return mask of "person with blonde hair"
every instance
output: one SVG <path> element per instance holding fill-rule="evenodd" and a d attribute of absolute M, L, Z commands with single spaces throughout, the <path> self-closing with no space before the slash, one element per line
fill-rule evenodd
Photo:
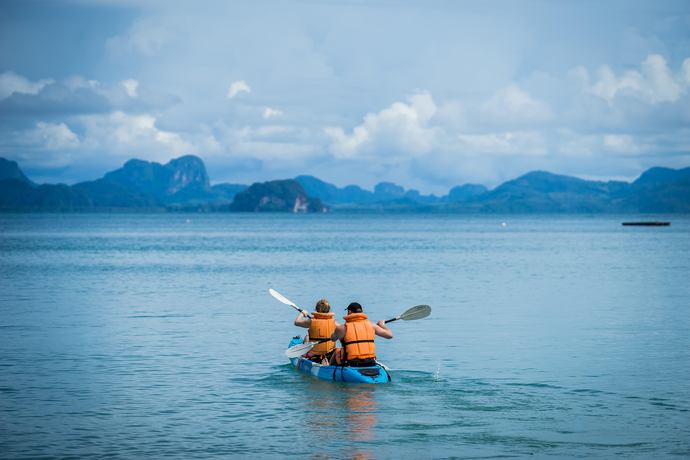
<path fill-rule="evenodd" d="M 328 364 L 336 348 L 336 341 L 330 340 L 338 325 L 335 320 L 334 315 L 330 310 L 330 305 L 327 299 L 321 299 L 316 303 L 315 310 L 311 318 L 304 312 L 300 312 L 294 322 L 295 326 L 301 327 L 309 329 L 305 342 L 311 341 L 312 342 L 323 340 L 312 348 L 306 357 L 312 361 L 324 364 Z"/>

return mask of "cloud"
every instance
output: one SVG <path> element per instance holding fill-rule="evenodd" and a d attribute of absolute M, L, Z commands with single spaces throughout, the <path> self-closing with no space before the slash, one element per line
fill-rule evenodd
<path fill-rule="evenodd" d="M 26 78 L 11 71 L 0 73 L 0 100 L 4 99 L 14 94 L 29 94 L 34 95 L 41 91 L 45 86 L 54 82 L 52 79 L 42 79 L 34 82 L 29 80 Z"/>
<path fill-rule="evenodd" d="M 651 103 L 656 103 L 668 101 L 674 102 L 678 100 L 683 89 L 680 84 L 676 81 L 676 77 L 672 75 L 667 65 L 665 58 L 660 55 L 649 55 L 645 61 L 644 60 L 641 67 L 646 85 L 646 96 Z"/>
<path fill-rule="evenodd" d="M 164 160 L 173 155 L 187 154 L 195 151 L 194 146 L 177 133 L 159 129 L 156 125 L 156 118 L 149 114 L 130 115 L 120 111 L 116 111 L 106 115 L 89 115 L 80 117 L 85 129 L 84 146 L 92 149 L 110 151 L 135 157 L 137 151 L 146 152 L 147 158 L 154 157 Z"/>
<path fill-rule="evenodd" d="M 424 91 L 408 97 L 407 102 L 396 102 L 387 108 L 375 113 L 368 113 L 361 124 L 353 128 L 352 133 L 348 135 L 341 127 L 331 127 L 325 128 L 325 132 L 331 140 L 330 150 L 334 155 L 345 158 L 358 156 L 363 153 L 370 153 L 377 149 L 391 153 L 419 154 L 431 151 L 435 143 L 438 129 L 430 126 L 429 122 L 438 110 L 430 92 Z"/>
<path fill-rule="evenodd" d="M 226 123 L 218 123 L 215 128 L 227 155 L 234 158 L 254 158 L 264 161 L 291 162 L 313 158 L 323 153 L 318 135 L 308 128 L 276 124 L 260 126 L 233 126 Z"/>
<path fill-rule="evenodd" d="M 35 115 L 40 117 L 53 116 L 63 116 L 72 114 L 105 112 L 111 110 L 112 104 L 101 92 L 91 87 L 77 87 L 73 89 L 66 84 L 55 82 L 46 85 L 35 93 L 28 93 L 14 92 L 8 97 L 0 101 L 0 112 L 6 116 L 21 115 Z"/>
<path fill-rule="evenodd" d="M 46 150 L 53 151 L 72 150 L 80 146 L 80 141 L 77 135 L 64 123 L 53 123 L 40 121 L 36 123 L 34 127 L 21 133 L 18 140 L 21 145 L 34 150 Z"/>
<path fill-rule="evenodd" d="M 263 118 L 266 119 L 277 117 L 278 117 L 284 114 L 281 110 L 270 108 L 272 107 L 266 107 L 263 112 Z"/>
<path fill-rule="evenodd" d="M 250 93 L 251 89 L 249 85 L 243 80 L 241 80 L 232 82 L 228 89 L 227 94 L 227 98 L 230 99 L 234 98 L 237 95 L 242 92 Z"/>
<path fill-rule="evenodd" d="M 600 137 L 600 142 L 602 149 L 615 155 L 636 157 L 637 156 L 655 157 L 664 156 L 687 156 L 690 152 L 690 130 L 685 129 L 677 132 L 673 138 L 656 134 L 606 134 Z"/>
<path fill-rule="evenodd" d="M 105 87 L 95 80 L 89 80 L 79 76 L 72 76 L 59 81 L 48 79 L 37 82 L 30 82 L 24 77 L 10 72 L 10 78 L 4 81 L 14 83 L 14 88 L 6 98 L 0 100 L 0 111 L 8 117 L 15 115 L 35 115 L 41 118 L 49 116 L 57 117 L 74 114 L 91 113 L 99 113 L 111 110 L 112 105 L 110 88 Z M 6 85 L 6 89 L 11 85 Z"/>
<path fill-rule="evenodd" d="M 461 152 L 476 154 L 476 153 L 494 155 L 546 155 L 548 151 L 546 138 L 543 134 L 537 131 L 510 131 L 508 132 L 481 134 L 460 134 L 456 137 L 459 141 L 458 147 Z"/>
<path fill-rule="evenodd" d="M 608 132 L 595 134 L 585 134 L 568 129 L 559 129 L 557 137 L 558 141 L 550 153 L 553 158 L 581 160 L 594 162 L 599 161 L 614 164 L 618 160 L 627 157 L 646 161 L 649 166 L 654 166 L 659 164 L 662 159 L 680 166 L 685 166 L 677 160 L 686 157 L 690 157 L 690 129 L 684 128 L 674 131 L 673 137 L 663 132 L 643 132 L 633 131 L 625 133 Z"/>
<path fill-rule="evenodd" d="M 89 89 L 95 91 L 101 91 L 103 88 L 101 84 L 98 80 L 92 79 L 87 79 L 80 75 L 74 75 L 64 79 L 60 84 L 66 87 L 72 91 L 75 91 L 79 89 Z"/>
<path fill-rule="evenodd" d="M 607 150 L 619 153 L 632 154 L 641 152 L 640 146 L 631 135 L 617 134 L 608 134 L 603 136 L 603 145 Z"/>
<path fill-rule="evenodd" d="M 129 79 L 107 84 L 94 79 L 88 79 L 80 75 L 74 75 L 58 81 L 49 79 L 32 82 L 24 77 L 11 72 L 0 75 L 0 86 L 8 96 L 0 99 L 0 115 L 7 119 L 16 118 L 35 117 L 35 121 L 44 120 L 48 117 L 61 118 L 83 114 L 108 113 L 116 111 L 144 113 L 154 111 L 162 111 L 171 107 L 180 102 L 179 98 L 159 90 L 142 91 L 137 80 Z"/>
<path fill-rule="evenodd" d="M 546 103 L 531 96 L 528 92 L 521 88 L 516 84 L 511 84 L 495 93 L 487 102 L 482 105 L 482 111 L 490 117 L 490 121 L 509 122 L 538 122 L 548 120 L 551 116 L 551 111 L 549 107 Z"/>
<path fill-rule="evenodd" d="M 129 79 L 122 81 L 121 84 L 124 88 L 128 96 L 132 98 L 136 98 L 138 95 L 137 91 L 139 84 L 140 83 L 136 80 L 132 79 Z"/>
<path fill-rule="evenodd" d="M 626 96 L 636 98 L 650 104 L 656 104 L 664 102 L 677 102 L 690 83 L 688 76 L 690 65 L 687 58 L 677 76 L 669 68 L 666 60 L 663 56 L 656 54 L 649 54 L 645 60 L 641 62 L 639 70 L 635 69 L 625 71 L 619 76 L 607 65 L 601 66 L 598 70 L 594 80 L 591 84 L 589 74 L 583 67 L 578 68 L 577 72 L 582 81 L 585 91 L 604 99 L 611 106 L 618 97 Z"/>

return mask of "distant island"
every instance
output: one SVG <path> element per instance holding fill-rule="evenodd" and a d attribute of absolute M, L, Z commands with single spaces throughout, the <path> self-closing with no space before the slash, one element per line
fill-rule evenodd
<path fill-rule="evenodd" d="M 277 180 L 248 185 L 227 183 L 211 185 L 204 163 L 200 157 L 186 155 L 163 164 L 135 159 L 127 161 L 122 168 L 109 172 L 99 179 L 73 184 L 36 184 L 25 175 L 16 162 L 0 158 L 0 212 L 107 212 L 130 211 L 273 212 L 308 213 L 334 211 L 369 212 L 530 213 L 690 213 L 690 167 L 679 169 L 656 167 L 649 169 L 631 183 L 619 181 L 592 181 L 541 171 L 531 172 L 506 182 L 491 190 L 480 184 L 464 184 L 451 188 L 446 196 L 425 195 L 389 182 L 380 182 L 371 192 L 353 184 L 341 188 L 312 176 L 299 176 L 293 179 Z"/>

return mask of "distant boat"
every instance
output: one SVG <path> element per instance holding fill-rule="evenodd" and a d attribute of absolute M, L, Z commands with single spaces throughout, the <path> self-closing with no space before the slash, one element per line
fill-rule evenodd
<path fill-rule="evenodd" d="M 630 222 L 623 222 L 622 225 L 625 226 L 670 226 L 671 222 L 665 221 L 632 221 Z"/>

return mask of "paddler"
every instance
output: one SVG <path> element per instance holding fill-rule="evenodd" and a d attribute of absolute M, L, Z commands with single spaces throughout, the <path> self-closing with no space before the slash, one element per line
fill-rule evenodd
<path fill-rule="evenodd" d="M 346 309 L 348 314 L 344 318 L 345 324 L 336 326 L 335 331 L 332 338 L 340 340 L 343 346 L 337 350 L 332 362 L 338 365 L 346 365 L 356 367 L 372 366 L 376 364 L 375 341 L 375 336 L 389 339 L 393 339 L 393 334 L 382 319 L 376 323 L 370 322 L 359 303 L 353 301 Z"/>
<path fill-rule="evenodd" d="M 334 313 L 330 312 L 330 305 L 327 299 L 321 299 L 316 304 L 313 318 L 309 318 L 304 312 L 300 312 L 294 322 L 296 326 L 307 328 L 309 329 L 305 342 L 309 341 L 314 342 L 326 339 L 330 339 L 338 325 L 334 317 Z M 314 346 L 306 356 L 309 360 L 327 365 L 335 350 L 337 344 L 332 340 L 327 340 Z"/>

